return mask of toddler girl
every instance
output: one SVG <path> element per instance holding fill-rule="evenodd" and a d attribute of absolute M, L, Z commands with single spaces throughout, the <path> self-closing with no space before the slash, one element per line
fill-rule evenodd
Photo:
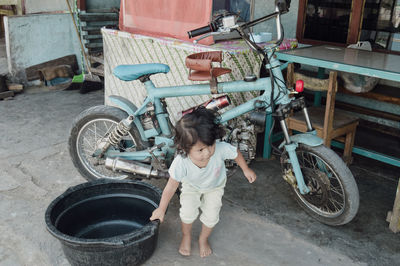
<path fill-rule="evenodd" d="M 202 229 L 199 238 L 200 257 L 206 257 L 212 253 L 208 240 L 213 228 L 219 222 L 219 214 L 222 203 L 221 199 L 224 193 L 224 188 L 226 181 L 226 170 L 224 162 L 225 159 L 234 159 L 241 168 L 246 178 L 251 183 L 256 180 L 256 173 L 248 167 L 240 151 L 235 147 L 225 142 L 220 142 L 215 140 L 222 138 L 225 133 L 221 126 L 216 123 L 216 112 L 203 108 L 199 108 L 190 113 L 185 115 L 177 122 L 176 127 L 175 144 L 179 154 L 173 161 L 169 169 L 170 177 L 162 195 L 159 207 L 153 213 L 150 220 L 158 219 L 163 222 L 166 209 L 170 201 L 181 182 L 182 185 L 180 199 L 180 216 L 182 223 L 182 239 L 179 249 L 179 253 L 185 256 L 190 255 L 191 249 L 191 233 L 192 225 L 199 213 L 199 207 L 201 210 L 200 220 L 202 223 Z"/>

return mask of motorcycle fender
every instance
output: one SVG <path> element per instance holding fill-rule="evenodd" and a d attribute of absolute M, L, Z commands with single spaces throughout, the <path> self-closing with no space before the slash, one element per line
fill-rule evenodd
<path fill-rule="evenodd" d="M 291 141 L 297 143 L 301 143 L 312 147 L 321 145 L 322 143 L 323 145 L 323 140 L 317 136 L 311 133 L 300 133 L 302 134 L 298 134 L 291 136 L 290 137 Z"/>
<path fill-rule="evenodd" d="M 134 116 L 135 113 L 138 108 L 131 102 L 128 100 L 120 96 L 114 95 L 112 95 L 108 97 L 110 101 L 121 109 L 128 113 L 128 115 L 130 115 Z M 139 132 L 140 136 L 143 141 L 148 141 L 146 137 L 145 136 L 144 130 L 141 123 L 139 119 L 135 115 L 134 121 L 133 121 L 137 128 Z"/>

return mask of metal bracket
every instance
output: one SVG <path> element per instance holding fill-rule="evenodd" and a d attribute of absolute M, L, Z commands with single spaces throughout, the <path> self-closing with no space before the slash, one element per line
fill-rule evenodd
<path fill-rule="evenodd" d="M 217 79 L 213 77 L 210 81 L 210 88 L 211 94 L 218 94 L 218 84 Z"/>
<path fill-rule="evenodd" d="M 158 150 L 165 146 L 166 145 L 163 141 L 163 143 L 161 143 L 148 149 L 148 151 L 152 157 L 151 164 L 156 170 L 164 171 L 165 170 L 164 163 L 159 160 L 154 154 L 153 152 L 156 150 Z"/>

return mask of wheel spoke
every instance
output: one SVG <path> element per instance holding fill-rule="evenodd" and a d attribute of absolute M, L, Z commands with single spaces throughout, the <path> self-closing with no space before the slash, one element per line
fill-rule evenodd
<path fill-rule="evenodd" d="M 305 158 L 304 154 L 304 152 L 302 157 L 304 162 L 309 164 L 308 165 L 307 167 L 306 163 L 304 166 L 308 168 L 313 165 L 312 161 L 310 161 L 310 156 L 307 154 L 306 156 L 309 158 Z"/>
<path fill-rule="evenodd" d="M 305 204 L 310 206 L 308 208 L 314 209 L 318 213 L 325 215 L 336 215 L 344 210 L 344 197 L 342 185 L 328 164 L 321 158 L 312 152 L 302 151 L 298 153 L 299 162 L 307 185 L 312 188 L 313 194 L 305 197 L 299 194 L 298 195 L 305 200 Z M 325 189 L 324 186 L 328 186 Z M 321 205 L 318 205 L 320 201 Z"/>
<path fill-rule="evenodd" d="M 111 125 L 108 127 L 106 122 L 104 120 L 104 125 L 106 130 L 106 134 L 107 134 L 112 130 L 110 129 L 114 126 L 112 125 Z"/>
<path fill-rule="evenodd" d="M 107 135 L 108 131 L 105 132 L 97 128 L 97 127 L 96 123 L 93 127 L 94 127 L 94 130 L 90 128 L 88 128 L 88 131 L 92 132 L 94 134 L 95 140 L 98 136 L 102 136 L 100 137 L 102 138 Z M 99 135 L 98 133 L 97 131 L 99 131 Z"/>
<path fill-rule="evenodd" d="M 92 153 L 93 155 L 95 150 L 91 151 L 93 150 L 83 149 L 83 151 L 90 155 L 91 155 Z"/>
<path fill-rule="evenodd" d="M 113 120 L 104 118 L 100 118 L 89 122 L 83 126 L 80 132 L 78 141 L 78 151 L 80 155 L 83 165 L 87 170 L 95 176 L 99 178 L 121 178 L 126 177 L 126 174 L 122 174 L 118 172 L 114 172 L 106 168 L 104 162 L 104 158 L 100 159 L 92 157 L 97 148 L 108 134 L 114 129 L 118 122 Z M 136 141 L 129 132 L 129 135 L 124 136 L 123 140 L 117 146 L 121 151 L 125 151 L 127 147 L 136 147 Z"/>
<path fill-rule="evenodd" d="M 93 147 L 92 144 L 87 138 L 84 138 L 83 141 L 86 142 L 87 145 L 91 147 L 89 148 L 92 148 L 94 151 L 96 147 L 95 144 Z M 94 143 L 96 143 L 95 141 Z"/>
<path fill-rule="evenodd" d="M 335 211 L 339 211 L 343 208 L 343 204 L 342 204 L 334 199 L 333 198 L 329 198 L 329 202 L 332 204 L 335 209 Z M 339 207 L 336 206 L 338 205 Z"/>
<path fill-rule="evenodd" d="M 319 170 L 318 163 L 317 159 L 313 156 L 309 155 L 311 158 L 312 164 L 313 162 L 313 169 L 315 170 Z"/>
<path fill-rule="evenodd" d="M 334 152 L 323 146 L 312 147 L 300 143 L 296 152 L 305 183 L 310 189 L 310 193 L 305 194 L 301 194 L 299 189 L 292 187 L 298 202 L 308 212 L 319 221 L 331 225 L 338 225 L 347 223 L 353 218 L 358 206 L 358 197 L 354 194 L 347 195 L 347 188 L 349 193 L 357 192 L 357 187 L 350 172 L 346 169 L 346 165 L 338 160 L 335 156 Z M 281 163 L 284 175 L 288 169 L 293 171 L 293 167 L 288 160 L 288 154 L 286 151 L 281 158 Z"/>
<path fill-rule="evenodd" d="M 317 166 L 315 158 L 310 154 L 308 154 L 309 159 L 311 167 L 309 167 L 315 170 L 317 169 L 316 164 Z"/>
<path fill-rule="evenodd" d="M 97 125 L 95 122 L 94 127 L 94 131 L 95 141 L 97 141 Z M 91 130 L 90 127 L 89 130 Z"/>
<path fill-rule="evenodd" d="M 332 188 L 331 186 L 330 191 L 335 193 L 340 196 L 341 196 L 344 194 L 336 188 Z"/>

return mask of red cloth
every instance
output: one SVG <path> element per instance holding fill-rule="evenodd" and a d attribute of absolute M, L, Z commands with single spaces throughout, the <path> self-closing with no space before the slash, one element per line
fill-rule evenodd
<path fill-rule="evenodd" d="M 171 37 L 183 40 L 189 40 L 187 33 L 188 31 L 208 25 L 212 15 L 212 0 L 121 0 L 120 11 L 119 26 L 120 30 L 129 32 L 158 37 Z M 213 44 L 213 38 L 209 37 L 199 42 L 203 44 Z"/>

